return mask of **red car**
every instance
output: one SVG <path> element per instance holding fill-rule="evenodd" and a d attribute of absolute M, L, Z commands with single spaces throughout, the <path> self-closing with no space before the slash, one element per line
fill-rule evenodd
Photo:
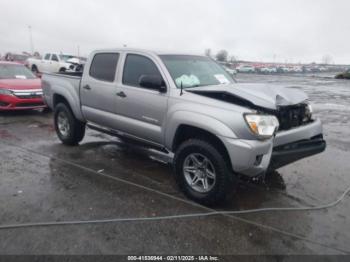
<path fill-rule="evenodd" d="M 17 110 L 37 109 L 42 108 L 46 108 L 46 105 L 43 99 L 43 94 L 41 84 L 41 79 L 36 77 L 32 72 L 23 65 L 17 63 L 9 62 L 4 62 L 0 61 L 0 111 Z"/>

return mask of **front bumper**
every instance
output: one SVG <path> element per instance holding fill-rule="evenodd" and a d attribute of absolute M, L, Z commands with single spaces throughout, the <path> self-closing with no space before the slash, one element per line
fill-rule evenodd
<path fill-rule="evenodd" d="M 312 123 L 285 131 L 278 132 L 274 138 L 272 139 L 262 141 L 258 140 L 246 140 L 223 137 L 219 137 L 224 144 L 228 152 L 231 162 L 233 171 L 237 173 L 252 177 L 263 174 L 270 169 L 276 169 L 301 159 L 321 152 L 325 150 L 326 144 L 322 137 L 322 125 L 319 119 L 312 122 Z"/>
<path fill-rule="evenodd" d="M 277 169 L 281 167 L 294 162 L 303 158 L 320 153 L 324 151 L 326 147 L 326 143 L 322 135 L 320 135 L 307 140 L 303 140 L 284 145 L 276 147 L 273 150 L 271 161 L 269 168 L 272 169 Z"/>
<path fill-rule="evenodd" d="M 44 101 L 43 98 L 19 98 L 15 96 L 11 95 L 0 95 L 0 111 L 7 111 L 22 110 L 35 109 L 46 108 L 47 106 Z"/>

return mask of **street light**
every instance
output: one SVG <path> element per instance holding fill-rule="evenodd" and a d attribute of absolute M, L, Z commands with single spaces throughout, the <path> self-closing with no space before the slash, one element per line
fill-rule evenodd
<path fill-rule="evenodd" d="M 30 39 L 30 44 L 31 52 L 32 56 L 34 52 L 34 46 L 32 36 L 32 27 L 29 25 L 28 27 Z"/>

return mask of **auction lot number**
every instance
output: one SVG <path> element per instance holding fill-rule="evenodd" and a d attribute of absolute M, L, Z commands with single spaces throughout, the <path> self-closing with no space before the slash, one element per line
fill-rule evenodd
<path fill-rule="evenodd" d="M 203 255 L 205 256 L 128 256 L 128 261 L 171 261 L 175 262 L 190 261 L 219 261 L 219 258 L 215 256 L 207 256 Z"/>

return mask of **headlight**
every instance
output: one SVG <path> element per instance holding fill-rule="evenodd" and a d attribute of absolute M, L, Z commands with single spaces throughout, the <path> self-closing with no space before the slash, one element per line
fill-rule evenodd
<path fill-rule="evenodd" d="M 279 126 L 279 122 L 277 118 L 275 116 L 271 115 L 250 114 L 245 114 L 244 117 L 246 122 L 253 133 L 261 138 L 269 138 L 273 136 L 277 130 Z"/>
<path fill-rule="evenodd" d="M 312 104 L 307 104 L 306 110 L 308 114 L 312 115 L 313 111 L 313 109 L 311 105 Z"/>
<path fill-rule="evenodd" d="M 0 89 L 0 94 L 3 95 L 11 95 L 14 93 L 10 90 L 4 89 Z"/>

